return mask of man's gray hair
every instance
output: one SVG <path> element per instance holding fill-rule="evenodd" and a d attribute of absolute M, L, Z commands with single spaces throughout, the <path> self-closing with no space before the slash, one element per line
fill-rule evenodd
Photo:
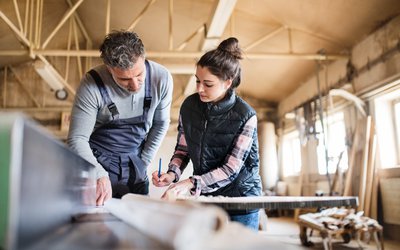
<path fill-rule="evenodd" d="M 144 46 L 141 40 L 137 34 L 133 32 L 125 31 L 111 31 L 105 38 L 100 48 L 101 56 L 105 64 L 111 67 L 116 67 L 122 69 L 129 69 L 133 67 L 139 57 L 145 57 L 145 51 Z"/>

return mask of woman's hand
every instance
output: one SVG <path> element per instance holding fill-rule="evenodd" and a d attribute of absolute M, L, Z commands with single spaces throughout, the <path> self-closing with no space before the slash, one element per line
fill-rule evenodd
<path fill-rule="evenodd" d="M 152 174 L 152 181 L 153 185 L 157 186 L 158 187 L 162 187 L 170 185 L 175 179 L 175 174 L 172 172 L 165 173 L 161 173 L 160 178 L 158 175 L 158 171 L 154 171 Z"/>
<path fill-rule="evenodd" d="M 168 200 L 175 200 L 180 197 L 187 197 L 192 196 L 190 190 L 194 188 L 194 185 L 190 179 L 186 179 L 186 180 L 181 181 L 171 185 L 169 187 L 162 196 L 161 199 Z"/>

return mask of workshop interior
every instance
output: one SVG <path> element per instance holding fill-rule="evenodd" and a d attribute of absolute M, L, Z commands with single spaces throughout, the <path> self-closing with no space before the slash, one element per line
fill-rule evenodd
<path fill-rule="evenodd" d="M 275 249 L 400 249 L 400 216 L 400 0 L 390 0 L 113 0 L 14 0 L 0 2 L 0 249 Z M 95 66 L 102 64 L 99 48 L 105 36 L 115 30 L 133 31 L 139 35 L 146 49 L 146 58 L 164 66 L 172 74 L 173 88 L 169 129 L 146 171 L 148 177 L 160 168 L 167 169 L 175 148 L 178 132 L 180 109 L 186 98 L 196 92 L 196 63 L 204 53 L 213 49 L 230 36 L 237 38 L 243 53 L 240 85 L 235 92 L 256 111 L 259 154 L 259 173 L 262 184 L 262 195 L 257 197 L 188 197 L 166 202 L 161 198 L 167 187 L 156 187 L 150 182 L 148 195 L 127 194 L 120 199 L 111 199 L 102 206 L 96 206 L 96 177 L 93 165 L 70 149 L 67 143 L 72 108 L 83 75 Z M 230 222 L 226 211 L 259 209 L 259 228 L 256 233 L 237 223 Z M 193 166 L 190 161 L 180 179 L 192 176 Z"/>

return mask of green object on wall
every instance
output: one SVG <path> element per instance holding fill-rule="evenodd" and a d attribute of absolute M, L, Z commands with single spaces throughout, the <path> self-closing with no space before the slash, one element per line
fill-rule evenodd
<path fill-rule="evenodd" d="M 9 211 L 8 212 L 9 206 L 9 200 L 10 183 L 9 179 L 10 173 L 9 165 L 10 167 L 11 143 L 11 133 L 2 127 L 0 125 L 0 248 L 6 247 L 7 241 L 7 234 Z"/>

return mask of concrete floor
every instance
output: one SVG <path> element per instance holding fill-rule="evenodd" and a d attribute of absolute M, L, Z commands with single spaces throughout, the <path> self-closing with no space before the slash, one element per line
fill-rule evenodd
<path fill-rule="evenodd" d="M 302 246 L 299 237 L 299 229 L 298 224 L 294 221 L 292 217 L 271 217 L 267 219 L 267 226 L 266 231 L 261 231 L 258 233 L 273 241 L 277 241 L 283 245 L 286 249 L 324 249 L 321 237 L 319 237 L 318 233 L 313 233 L 313 236 L 308 238 L 315 244 L 311 247 Z M 348 244 L 345 243 L 339 238 L 333 240 L 333 249 L 345 250 L 354 249 L 360 249 L 358 245 L 356 240 L 351 240 Z M 384 240 L 384 250 L 396 250 L 400 249 L 400 241 L 396 241 Z M 378 249 L 372 239 L 369 244 L 362 241 L 362 249 L 372 250 L 373 249 Z"/>

